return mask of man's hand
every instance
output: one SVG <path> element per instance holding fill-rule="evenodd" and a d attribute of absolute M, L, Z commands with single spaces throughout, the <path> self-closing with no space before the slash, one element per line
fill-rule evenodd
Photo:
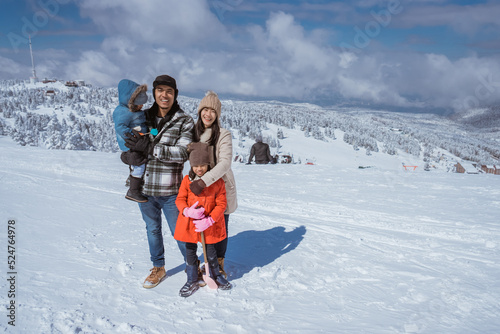
<path fill-rule="evenodd" d="M 125 141 L 125 146 L 129 148 L 131 151 L 140 152 L 147 156 L 148 153 L 150 144 L 151 144 L 148 136 L 141 135 L 138 131 L 134 130 L 132 130 L 133 134 L 127 133 L 124 135 L 128 137 Z"/>

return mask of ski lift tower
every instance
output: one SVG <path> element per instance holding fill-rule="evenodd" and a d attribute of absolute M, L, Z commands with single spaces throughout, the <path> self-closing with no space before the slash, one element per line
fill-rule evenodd
<path fill-rule="evenodd" d="M 32 64 L 32 77 L 30 77 L 30 83 L 34 84 L 35 83 L 39 80 L 38 79 L 36 76 L 36 72 L 35 69 L 33 53 L 32 50 L 31 38 L 29 35 L 29 40 L 30 52 Z"/>

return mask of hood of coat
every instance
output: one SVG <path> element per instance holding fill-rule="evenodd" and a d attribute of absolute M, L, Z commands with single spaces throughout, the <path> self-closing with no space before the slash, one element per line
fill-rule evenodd
<path fill-rule="evenodd" d="M 140 85 L 131 80 L 127 79 L 124 79 L 119 82 L 118 87 L 118 96 L 120 105 L 126 106 L 129 110 L 134 111 L 133 106 L 134 106 L 133 102 L 141 92 L 147 92 L 147 84 Z"/>

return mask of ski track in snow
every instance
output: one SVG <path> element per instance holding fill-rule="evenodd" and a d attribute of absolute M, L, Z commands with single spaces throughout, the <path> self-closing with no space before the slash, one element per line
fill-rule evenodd
<path fill-rule="evenodd" d="M 234 288 L 230 291 L 214 291 L 204 287 L 186 300 L 177 295 L 186 279 L 182 259 L 168 231 L 164 235 L 168 278 L 154 289 L 143 289 L 142 282 L 151 269 L 145 229 L 137 204 L 124 199 L 127 167 L 120 162 L 119 155 L 94 152 L 54 151 L 16 146 L 1 136 L 0 145 L 7 148 L 0 159 L 4 167 L 0 172 L 3 221 L 14 218 L 17 223 L 18 311 L 15 331 L 2 319 L 0 328 L 3 332 L 44 333 L 309 333 L 323 332 L 344 333 L 497 333 L 500 328 L 499 239 L 500 177 L 491 175 L 470 176 L 444 173 L 407 173 L 374 168 L 365 170 L 317 165 L 234 165 L 240 208 L 230 216 L 228 253 L 225 265 Z M 6 296 L 7 280 L 1 279 L 2 297 Z M 6 249 L 6 238 L 2 237 L 2 248 Z"/>

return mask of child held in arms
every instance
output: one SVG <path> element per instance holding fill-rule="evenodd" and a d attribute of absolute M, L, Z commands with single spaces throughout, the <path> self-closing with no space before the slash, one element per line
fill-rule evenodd
<path fill-rule="evenodd" d="M 130 150 L 126 145 L 126 141 L 132 134 L 133 129 L 143 134 L 147 133 L 146 118 L 142 108 L 143 104 L 147 102 L 148 98 L 146 93 L 147 89 L 147 84 L 140 85 L 128 79 L 122 79 L 118 85 L 118 92 L 119 104 L 115 109 L 113 113 L 113 118 L 118 145 L 122 151 L 121 159 L 124 163 L 129 165 L 130 173 L 129 179 L 130 183 L 130 187 L 125 197 L 130 200 L 137 202 L 147 202 L 147 198 L 142 195 L 142 177 L 144 173 L 147 159 L 142 153 Z"/>

